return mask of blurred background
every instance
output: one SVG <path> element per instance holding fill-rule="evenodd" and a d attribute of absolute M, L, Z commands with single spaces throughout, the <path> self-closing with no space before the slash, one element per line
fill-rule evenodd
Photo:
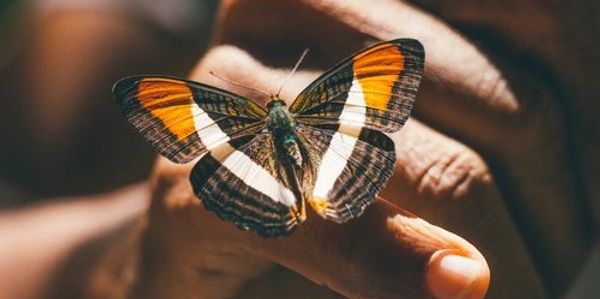
<path fill-rule="evenodd" d="M 8 213 L 49 198 L 95 194 L 105 192 L 147 179 L 155 154 L 118 114 L 111 92 L 112 84 L 122 77 L 135 74 L 158 74 L 186 77 L 208 46 L 219 3 L 215 0 L 159 0 L 155 1 L 135 0 L 92 0 L 86 1 L 64 0 L 14 1 L 0 1 L 0 127 L 3 131 L 0 141 L 0 208 Z M 566 298 L 598 298 L 591 294 L 600 294 L 600 258 L 596 253 Z"/>
<path fill-rule="evenodd" d="M 0 189 L 4 195 L 0 201 L 1 207 L 15 207 L 40 198 L 100 192 L 146 178 L 153 155 L 116 112 L 111 90 L 112 84 L 126 75 L 153 73 L 185 77 L 204 51 L 215 15 L 217 1 L 136 1 L 43 1 L 3 1 L 0 8 L 0 97 L 3 105 L 0 111 L 0 125 L 7 130 L 1 141 L 0 164 Z"/>

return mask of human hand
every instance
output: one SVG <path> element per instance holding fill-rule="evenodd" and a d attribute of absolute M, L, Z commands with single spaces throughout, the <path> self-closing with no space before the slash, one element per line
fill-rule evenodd
<path fill-rule="evenodd" d="M 560 293 L 578 270 L 590 249 L 595 234 L 590 214 L 599 215 L 597 185 L 594 180 L 598 167 L 597 156 L 599 126 L 596 116 L 599 107 L 594 98 L 598 90 L 592 65 L 598 61 L 597 46 L 590 44 L 597 36 L 598 9 L 589 1 L 576 4 L 556 3 L 552 6 L 541 3 L 460 1 L 413 1 L 434 13 L 430 15 L 409 5 L 392 1 L 320 1 L 316 0 L 287 5 L 263 1 L 273 13 L 261 16 L 261 22 L 254 26 L 248 24 L 256 3 L 251 6 L 245 1 L 229 1 L 230 14 L 224 14 L 223 42 L 239 45 L 261 57 L 279 56 L 279 65 L 295 55 L 283 53 L 281 46 L 289 36 L 299 37 L 293 41 L 318 50 L 318 57 L 324 60 L 340 51 L 339 45 L 357 44 L 356 49 L 367 39 L 385 39 L 408 36 L 419 39 L 424 45 L 427 53 L 425 79 L 416 108 L 416 117 L 468 145 L 485 157 L 504 196 L 505 201 L 551 294 Z M 441 20 L 451 20 L 457 27 L 451 28 Z M 469 35 L 470 41 L 459 35 L 457 31 Z"/>
<path fill-rule="evenodd" d="M 171 271 L 150 271 L 148 279 L 160 279 L 165 272 L 176 281 L 205 281 L 185 291 L 202 294 L 211 285 L 216 298 L 229 293 L 265 269 L 264 258 L 282 264 L 347 296 L 407 296 L 420 297 L 429 292 L 441 295 L 444 284 L 426 274 L 428 263 L 436 263 L 440 250 L 452 248 L 478 262 L 482 291 L 487 269 L 480 254 L 463 240 L 448 232 L 411 216 L 400 208 L 408 210 L 475 243 L 486 256 L 493 273 L 490 297 L 512 297 L 535 298 L 560 294 L 579 269 L 592 244 L 591 219 L 582 206 L 585 201 L 577 175 L 575 162 L 569 159 L 573 135 L 559 100 L 563 95 L 531 65 L 518 64 L 513 51 L 504 52 L 489 41 L 473 33 L 471 42 L 438 19 L 406 4 L 383 0 L 366 5 L 364 1 L 328 1 L 280 2 L 265 1 L 228 1 L 223 7 L 217 42 L 238 47 L 217 47 L 210 52 L 192 75 L 192 79 L 216 85 L 253 99 L 261 97 L 208 76 L 208 71 L 214 71 L 228 78 L 271 91 L 285 72 L 263 66 L 289 67 L 304 47 L 312 48 L 304 68 L 322 70 L 370 41 L 400 37 L 413 37 L 424 43 L 426 51 L 426 72 L 416 109 L 416 117 L 425 123 L 412 120 L 395 136 L 398 158 L 396 173 L 378 204 L 357 221 L 339 227 L 312 216 L 292 237 L 281 240 L 263 240 L 239 231 L 201 210 L 188 182 L 189 167 L 176 167 L 164 161 L 158 164 L 155 173 L 155 195 L 149 235 L 161 252 L 168 252 L 160 267 L 151 263 L 149 267 Z M 230 269 L 224 276 L 229 283 L 212 283 L 215 278 L 211 272 L 178 273 L 171 267 L 183 261 L 195 261 L 199 268 Z M 301 70 L 282 94 L 289 101 L 319 73 Z M 532 50 L 536 44 L 510 30 L 504 30 L 508 40 L 523 45 L 521 51 L 551 61 L 551 54 Z M 253 263 L 255 267 L 240 266 L 248 271 L 232 280 L 231 275 L 241 270 L 233 263 L 218 265 L 221 252 Z M 474 18 L 479 11 L 466 15 L 477 20 L 489 20 L 494 13 L 506 16 L 507 11 L 481 10 L 489 16 Z M 464 18 L 468 3 L 460 3 L 448 13 Z M 347 252 L 347 246 L 357 242 L 370 244 Z M 173 292 L 174 282 L 161 285 Z M 469 289 L 466 283 L 459 290 Z"/>

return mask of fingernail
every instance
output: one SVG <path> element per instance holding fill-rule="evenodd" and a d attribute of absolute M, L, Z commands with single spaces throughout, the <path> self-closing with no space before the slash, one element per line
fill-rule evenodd
<path fill-rule="evenodd" d="M 449 250 L 444 250 L 434 253 L 430 259 L 426 274 L 426 282 L 429 290 L 434 297 L 438 299 L 480 299 L 485 297 L 489 283 L 489 270 L 485 262 L 480 261 L 460 255 L 456 252 Z"/>

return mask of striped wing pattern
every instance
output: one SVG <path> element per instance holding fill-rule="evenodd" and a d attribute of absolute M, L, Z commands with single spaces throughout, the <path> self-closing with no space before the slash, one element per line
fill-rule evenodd
<path fill-rule="evenodd" d="M 399 130 L 408 118 L 412 109 L 423 71 L 424 59 L 424 51 L 422 46 L 418 41 L 410 39 L 399 39 L 377 44 L 358 53 L 344 60 L 321 76 L 306 88 L 298 97 L 290 108 L 290 112 L 295 113 L 298 120 L 304 123 L 314 125 L 348 123 L 354 125 L 391 133 Z"/>
<path fill-rule="evenodd" d="M 252 102 L 238 96 L 216 88 L 189 81 L 166 77 L 141 76 L 124 78 L 115 85 L 114 91 L 119 107 L 128 120 L 160 154 L 177 163 L 184 163 L 198 157 L 202 157 L 191 172 L 190 179 L 194 190 L 207 209 L 215 211 L 218 216 L 234 223 L 244 229 L 251 229 L 264 236 L 280 236 L 288 234 L 305 219 L 303 202 L 299 202 L 280 173 L 281 168 L 276 157 L 271 134 L 262 133 L 265 126 L 266 111 Z"/>
<path fill-rule="evenodd" d="M 305 220 L 304 203 L 301 198 L 297 198 L 282 176 L 281 172 L 282 168 L 275 154 L 275 150 L 271 134 L 260 134 L 249 141 L 243 140 L 236 143 L 231 142 L 223 144 L 203 157 L 196 165 L 192 171 L 190 179 L 197 195 L 201 198 L 205 208 L 214 211 L 220 218 L 232 222 L 242 229 L 252 230 L 265 237 L 288 235 L 301 223 Z"/>
<path fill-rule="evenodd" d="M 307 199 L 315 211 L 325 218 L 341 223 L 361 215 L 366 207 L 374 202 L 378 193 L 392 175 L 395 159 L 394 143 L 391 139 L 379 131 L 363 128 L 357 136 L 351 132 L 341 132 L 337 126 L 320 127 L 300 126 L 298 131 L 304 143 L 309 147 L 310 157 L 316 179 L 312 191 L 312 196 Z"/>
<path fill-rule="evenodd" d="M 217 88 L 190 81 L 167 77 L 151 76 L 136 76 L 125 78 L 116 83 L 113 89 L 119 109 L 127 119 L 160 154 L 177 163 L 185 163 L 204 154 L 209 150 L 229 140 L 255 134 L 263 128 L 266 111 L 254 103 L 239 96 Z"/>

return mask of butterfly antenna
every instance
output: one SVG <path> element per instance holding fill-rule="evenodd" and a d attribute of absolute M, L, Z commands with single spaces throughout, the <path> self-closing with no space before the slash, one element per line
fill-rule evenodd
<path fill-rule="evenodd" d="M 282 90 L 285 84 L 287 83 L 294 73 L 296 71 L 308 52 L 310 51 L 308 50 L 310 49 L 306 48 L 301 55 L 296 63 L 294 67 L 291 71 L 287 76 L 280 86 L 275 96 L 278 97 L 279 97 L 280 93 Z"/>
<path fill-rule="evenodd" d="M 265 95 L 269 97 L 272 95 L 268 93 L 253 87 L 248 86 L 239 82 L 221 76 L 217 74 L 212 71 L 209 71 L 209 75 L 210 74 L 215 77 L 228 83 L 251 90 L 258 92 Z"/>

